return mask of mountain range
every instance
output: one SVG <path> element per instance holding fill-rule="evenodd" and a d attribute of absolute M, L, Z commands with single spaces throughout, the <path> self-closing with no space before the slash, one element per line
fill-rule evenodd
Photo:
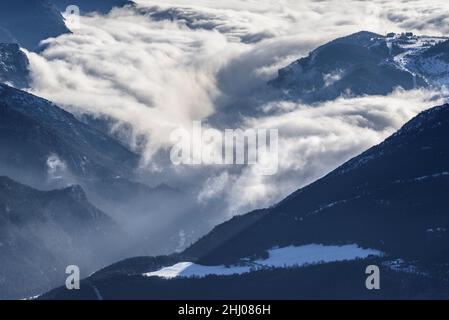
<path fill-rule="evenodd" d="M 49 0 L 0 0 L 0 42 L 17 43 L 22 47 L 32 51 L 39 50 L 40 42 L 45 39 L 58 36 L 62 34 L 71 32 L 66 26 L 62 15 L 58 9 Z"/>
<path fill-rule="evenodd" d="M 149 186 L 136 180 L 140 157 L 109 135 L 79 120 L 74 116 L 49 101 L 0 83 L 0 176 L 5 176 L 6 182 L 3 187 L 12 189 L 8 203 L 22 204 L 23 216 L 28 218 L 48 211 L 47 204 L 59 203 L 62 195 L 78 195 L 79 219 L 93 228 L 104 223 L 103 228 L 107 228 L 111 221 L 115 226 L 113 253 L 93 245 L 87 249 L 85 243 L 68 240 L 65 232 L 79 233 L 79 224 L 64 223 L 66 230 L 60 230 L 59 221 L 70 207 L 57 207 L 46 219 L 41 225 L 34 227 L 34 220 L 22 222 L 28 227 L 17 227 L 14 220 L 10 221 L 11 206 L 5 205 L 2 209 L 7 221 L 3 226 L 0 235 L 8 235 L 2 243 L 12 244 L 14 251 L 10 246 L 0 245 L 7 252 L 2 255 L 3 266 L 0 270 L 0 277 L 4 282 L 1 298 L 21 298 L 42 292 L 60 284 L 63 275 L 61 266 L 75 260 L 86 271 L 92 272 L 103 265 L 125 257 L 131 253 L 161 252 L 172 251 L 178 246 L 178 239 L 170 239 L 170 235 L 178 234 L 181 228 L 192 223 L 189 219 L 179 218 L 180 212 L 186 213 L 190 202 L 183 192 L 165 185 Z M 38 270 L 46 277 L 31 284 L 16 281 L 25 278 L 27 273 L 32 274 Z M 144 220 L 148 224 L 157 218 L 160 225 L 165 218 L 171 224 L 157 230 L 151 228 L 145 229 Z M 87 238 L 92 244 L 105 242 L 104 235 L 93 232 Z M 94 224 L 88 216 L 91 211 L 104 212 L 105 218 Z M 71 243 L 67 250 L 73 254 L 64 255 L 62 249 L 53 244 L 58 242 L 62 244 Z M 20 268 L 16 265 L 25 258 L 31 261 Z M 132 225 L 134 235 L 123 226 L 124 222 Z M 35 245 L 51 242 L 50 246 L 41 245 L 41 250 L 34 250 Z M 135 232 L 137 227 L 132 224 L 134 220 L 136 225 L 140 224 L 140 232 Z M 185 204 L 180 209 L 172 202 Z M 164 211 L 164 219 L 156 215 Z M 37 228 L 33 234 L 27 230 Z M 42 196 L 47 200 L 37 201 Z M 50 277 L 51 272 L 59 276 Z M 37 263 L 46 260 L 50 263 Z M 35 251 L 37 256 L 29 255 Z M 44 230 L 49 227 L 50 233 Z"/>
<path fill-rule="evenodd" d="M 0 254 L 3 262 L 0 271 L 1 298 L 21 298 L 43 292 L 62 283 L 64 272 L 63 267 L 76 261 L 85 273 L 92 272 L 102 266 L 132 254 L 173 251 L 178 245 L 178 240 L 169 238 L 191 222 L 186 219 L 176 217 L 189 208 L 185 193 L 165 185 L 148 186 L 138 180 L 136 173 L 139 166 L 139 156 L 107 132 L 79 119 L 51 102 L 0 82 L 0 176 L 4 176 L 3 192 L 10 188 L 9 196 L 1 210 L 2 220 Z M 27 58 L 15 43 L 0 45 L 0 61 L 2 81 L 18 86 L 26 86 L 29 72 Z M 164 212 L 165 219 L 172 223 L 158 230 L 150 228 L 146 230 L 143 221 L 150 225 L 160 212 Z M 98 231 L 113 224 L 115 231 L 107 235 L 97 232 L 86 234 L 79 231 L 81 222 Z M 134 230 L 133 234 L 123 226 L 123 222 L 136 220 L 141 229 L 138 234 L 134 225 L 128 227 Z M 74 213 L 77 223 L 60 223 L 65 216 Z M 92 221 L 91 214 L 104 216 L 99 221 Z M 75 233 L 90 243 L 74 240 Z M 179 208 L 173 206 L 172 202 L 183 203 L 185 207 Z M 25 281 L 28 273 L 34 276 L 30 281 Z M 76 204 L 70 202 L 75 195 L 78 200 Z M 109 238 L 109 245 L 99 246 L 106 242 L 105 238 Z M 43 275 L 41 279 L 36 276 L 36 272 Z M 14 214 L 18 209 L 21 218 Z"/>
<path fill-rule="evenodd" d="M 0 261 L 0 299 L 25 298 L 47 291 L 40 299 L 278 299 L 342 298 L 449 299 L 449 293 L 449 203 L 447 196 L 449 181 L 449 105 L 443 105 L 423 112 L 382 143 L 366 151 L 312 184 L 297 191 L 276 205 L 236 217 L 217 227 L 185 250 L 166 256 L 133 258 L 111 263 L 147 250 L 166 251 L 174 247 L 167 239 L 167 234 L 176 234 L 182 226 L 200 225 L 196 209 L 181 190 L 164 185 L 150 186 L 139 180 L 138 171 L 140 157 L 110 133 L 104 121 L 90 118 L 78 118 L 55 104 L 25 91 L 30 87 L 29 62 L 22 48 L 38 52 L 43 49 L 40 41 L 70 33 L 61 14 L 69 4 L 79 6 L 82 14 L 95 12 L 106 13 L 116 6 L 129 5 L 131 1 L 81 0 L 0 0 Z M 397 89 L 440 88 L 448 84 L 449 74 L 448 38 L 417 36 L 410 33 L 381 35 L 364 31 L 327 43 L 286 67 L 264 88 L 272 96 L 311 103 L 335 99 L 342 96 L 386 95 Z M 79 291 L 68 291 L 64 288 L 49 290 L 62 284 L 65 276 L 64 268 L 74 262 L 82 268 L 84 278 Z M 375 264 L 381 269 L 382 291 L 370 291 L 365 288 L 366 268 Z M 139 234 L 131 235 L 125 227 L 126 221 L 141 224 Z M 155 218 L 165 222 L 158 232 L 143 222 Z M 178 16 L 178 12 L 164 12 L 152 18 L 163 20 Z M 109 266 L 87 276 L 105 265 Z"/>
<path fill-rule="evenodd" d="M 254 298 L 285 299 L 305 298 L 396 299 L 449 298 L 449 257 L 449 202 L 447 196 L 449 184 L 449 105 L 442 105 L 421 113 L 388 139 L 351 160 L 316 182 L 297 191 L 273 207 L 233 218 L 228 222 L 218 226 L 209 234 L 181 253 L 169 256 L 128 259 L 101 270 L 85 280 L 78 291 L 68 291 L 64 288 L 55 289 L 39 298 L 46 299 L 232 299 Z M 365 288 L 365 268 L 370 265 L 378 265 L 381 271 L 382 290 L 370 291 Z"/>

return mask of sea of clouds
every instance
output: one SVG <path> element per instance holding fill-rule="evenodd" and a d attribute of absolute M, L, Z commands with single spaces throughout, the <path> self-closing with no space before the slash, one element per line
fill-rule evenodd
<path fill-rule="evenodd" d="M 169 134 L 180 127 L 191 131 L 193 121 L 203 120 L 206 127 L 220 127 L 224 124 L 206 120 L 222 115 L 239 114 L 240 100 L 267 90 L 267 82 L 276 77 L 277 70 L 302 57 L 317 46 L 335 38 L 363 30 L 381 33 L 411 31 L 418 34 L 443 35 L 449 31 L 449 9 L 449 2 L 442 0 L 361 1 L 357 0 L 156 0 L 138 0 L 136 8 L 115 9 L 108 15 L 92 15 L 80 17 L 80 25 L 70 34 L 45 41 L 46 49 L 40 53 L 28 53 L 32 71 L 32 92 L 55 102 L 72 112 L 114 119 L 113 132 L 132 127 L 123 136 L 131 147 L 142 155 L 141 168 L 145 179 L 191 190 L 199 205 L 215 207 L 213 224 L 256 208 L 270 206 L 297 189 L 310 183 L 359 153 L 380 142 L 419 112 L 443 101 L 440 93 L 421 90 L 405 92 L 399 89 L 388 96 L 342 98 L 312 106 L 280 100 L 258 101 L 260 109 L 266 111 L 256 115 L 246 112 L 230 129 L 267 128 L 279 129 L 279 172 L 272 176 L 260 176 L 249 168 L 172 166 L 168 154 L 173 144 Z M 246 108 L 251 108 L 251 104 L 241 104 Z"/>

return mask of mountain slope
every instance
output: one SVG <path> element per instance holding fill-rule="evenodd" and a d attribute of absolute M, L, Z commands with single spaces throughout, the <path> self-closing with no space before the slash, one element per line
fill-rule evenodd
<path fill-rule="evenodd" d="M 39 50 L 39 45 L 41 41 L 51 37 L 55 37 L 70 32 L 65 25 L 63 17 L 55 6 L 49 0 L 0 0 L 0 38 L 3 41 L 18 43 L 20 46 L 32 51 Z"/>
<path fill-rule="evenodd" d="M 108 13 L 113 7 L 122 7 L 126 5 L 133 4 L 133 1 L 123 0 L 53 0 L 53 2 L 60 11 L 64 12 L 69 5 L 75 5 L 79 7 L 82 14 L 83 13 L 91 12 Z"/>
<path fill-rule="evenodd" d="M 29 63 L 28 59 L 17 44 L 0 43 L 0 83 L 8 83 L 16 87 L 21 88 L 25 88 L 29 86 Z"/>
<path fill-rule="evenodd" d="M 126 252 L 117 250 L 115 259 L 122 259 L 131 255 L 159 254 L 171 252 L 179 246 L 179 233 L 188 232 L 192 226 L 199 227 L 186 217 L 187 213 L 196 214 L 193 208 L 195 204 L 187 194 L 163 185 L 149 187 L 146 183 L 153 185 L 150 179 L 138 175 L 139 156 L 130 151 L 106 132 L 102 132 L 91 125 L 82 122 L 69 113 L 48 101 L 19 90 L 0 84 L 0 162 L 0 175 L 8 176 L 17 181 L 42 190 L 60 189 L 75 184 L 81 186 L 87 194 L 90 202 L 102 211 L 106 212 L 118 222 L 125 233 L 131 238 L 121 244 L 131 246 Z"/>
<path fill-rule="evenodd" d="M 296 245 L 311 243 L 356 243 L 410 259 L 428 259 L 432 261 L 448 259 L 448 234 L 445 230 L 449 230 L 449 202 L 446 197 L 449 186 L 449 104 L 422 113 L 403 127 L 400 131 L 381 144 L 355 158 L 317 182 L 296 192 L 257 219 L 250 216 L 239 217 L 209 235 L 187 250 L 185 255 L 205 263 L 234 262 L 242 258 L 275 246 Z M 233 232 L 233 225 L 251 219 L 256 221 L 252 225 L 225 242 L 219 241 Z M 209 249 L 212 243 L 216 248 Z M 245 246 L 237 245 L 245 242 Z"/>
<path fill-rule="evenodd" d="M 128 176 L 138 162 L 138 156 L 128 150 L 110 137 L 94 129 L 79 121 L 72 115 L 56 106 L 50 102 L 19 90 L 0 84 L 0 148 L 2 152 L 0 156 L 0 173 L 9 174 L 14 171 L 14 175 L 24 180 L 44 181 L 48 179 L 66 179 L 71 183 L 74 176 L 78 179 L 112 178 L 118 176 Z"/>
<path fill-rule="evenodd" d="M 449 40 L 438 44 L 424 51 L 421 55 L 414 59 L 408 62 L 408 67 L 413 70 L 417 73 L 421 74 L 428 79 L 429 83 L 435 86 L 448 85 L 449 83 Z"/>
<path fill-rule="evenodd" d="M 397 299 L 448 298 L 449 280 L 449 201 L 447 196 L 449 182 L 449 105 L 443 105 L 421 113 L 390 138 L 348 162 L 325 177 L 295 193 L 274 207 L 235 218 L 221 225 L 182 253 L 170 257 L 140 258 L 126 260 L 99 271 L 84 282 L 95 285 L 105 299 L 130 298 L 167 299 L 194 298 L 212 299 L 267 298 L 275 299 L 284 298 L 393 298 Z M 298 268 L 261 268 L 240 275 L 238 271 L 242 266 L 276 258 L 276 251 L 294 247 L 302 250 L 312 244 L 322 244 L 324 249 L 334 245 L 344 249 L 350 243 L 381 251 L 383 255 L 362 260 L 337 261 Z M 237 274 L 225 277 L 213 275 L 190 279 L 178 276 L 170 280 L 149 276 L 174 270 L 176 262 L 192 261 L 200 268 L 214 270 L 219 266 Z M 365 267 L 371 264 L 379 265 L 382 272 L 382 291 L 368 292 L 365 287 Z M 45 299 L 63 299 L 92 298 L 92 287 L 85 285 L 83 290 L 75 292 L 57 289 L 41 297 Z M 293 255 L 284 256 L 286 267 Z"/>
<path fill-rule="evenodd" d="M 33 295 L 63 282 L 66 266 L 75 262 L 85 274 L 107 262 L 111 253 L 105 247 L 120 231 L 113 221 L 105 214 L 89 203 L 83 190 L 76 185 L 65 189 L 49 191 L 39 191 L 18 183 L 6 177 L 0 177 L 0 261 L 0 295 L 0 299 L 21 298 Z"/>
<path fill-rule="evenodd" d="M 201 278 L 182 278 L 167 280 L 155 277 L 143 277 L 139 275 L 118 274 L 112 278 L 105 277 L 85 280 L 81 282 L 81 290 L 73 291 L 68 291 L 62 288 L 49 292 L 38 299 L 77 300 L 96 300 L 100 298 L 104 300 L 186 300 L 190 301 L 199 300 L 291 300 L 330 299 L 334 300 L 351 299 L 448 299 L 448 284 L 434 278 L 430 278 L 424 275 L 394 270 L 386 267 L 382 268 L 381 290 L 368 291 L 365 287 L 366 276 L 364 272 L 367 265 L 382 265 L 383 261 L 379 259 L 369 259 L 360 261 L 331 263 L 300 268 L 265 270 L 261 270 L 238 276 L 228 276 L 224 277 L 212 276 Z"/>
<path fill-rule="evenodd" d="M 438 46 L 448 38 L 438 37 L 422 37 L 409 34 L 391 34 L 387 37 L 366 31 L 337 39 L 314 50 L 307 57 L 303 58 L 280 70 L 277 78 L 270 82 L 271 86 L 282 91 L 289 97 L 293 99 L 299 99 L 309 102 L 332 100 L 342 95 L 385 95 L 390 93 L 399 86 L 406 90 L 433 85 L 441 87 L 444 83 L 438 80 L 444 78 L 442 71 L 447 70 L 449 65 L 441 63 L 432 68 L 429 58 L 423 58 L 433 50 L 438 50 Z"/>

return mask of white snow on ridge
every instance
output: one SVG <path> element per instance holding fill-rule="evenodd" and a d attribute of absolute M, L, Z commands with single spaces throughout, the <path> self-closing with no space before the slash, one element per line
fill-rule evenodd
<path fill-rule="evenodd" d="M 355 244 L 340 246 L 327 246 L 315 244 L 308 245 L 297 247 L 292 246 L 283 248 L 275 248 L 268 251 L 269 255 L 269 259 L 246 262 L 240 265 L 230 266 L 206 266 L 195 264 L 191 262 L 183 262 L 167 267 L 161 269 L 157 271 L 143 274 L 144 276 L 151 277 L 160 277 L 165 279 L 198 277 L 200 278 L 212 275 L 220 276 L 239 275 L 247 273 L 256 270 L 261 270 L 267 268 L 284 268 L 301 267 L 312 264 L 318 264 L 341 261 L 346 261 L 366 258 L 370 256 L 383 256 L 382 252 L 371 249 L 364 249 Z"/>
<path fill-rule="evenodd" d="M 414 181 L 421 181 L 429 179 L 442 177 L 447 176 L 449 175 L 449 172 L 443 172 L 439 173 L 420 177 L 414 179 Z"/>
<path fill-rule="evenodd" d="M 439 86 L 444 86 L 449 84 L 447 77 L 449 70 L 449 64 L 441 60 L 437 57 L 425 58 L 421 56 L 425 51 L 438 44 L 448 40 L 448 38 L 444 37 L 412 36 L 406 36 L 398 34 L 394 37 L 386 40 L 391 56 L 393 45 L 396 45 L 405 51 L 393 57 L 396 66 L 401 70 L 409 73 L 416 79 L 417 75 L 424 77 L 428 84 Z"/>
<path fill-rule="evenodd" d="M 196 264 L 189 262 L 182 262 L 172 266 L 161 269 L 158 271 L 144 274 L 144 276 L 153 277 L 159 277 L 169 279 L 171 279 L 179 277 L 183 278 L 200 277 L 205 277 L 211 275 L 218 275 L 222 276 L 247 273 L 250 271 L 250 267 L 246 266 L 234 266 L 230 267 L 222 266 L 205 266 Z"/>

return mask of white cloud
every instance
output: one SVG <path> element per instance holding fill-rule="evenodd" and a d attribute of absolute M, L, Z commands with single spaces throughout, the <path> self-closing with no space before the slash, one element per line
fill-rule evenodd
<path fill-rule="evenodd" d="M 283 101 L 263 105 L 264 110 L 277 111 L 265 117 L 249 118 L 242 124 L 246 128 L 275 128 L 280 130 L 280 173 L 272 177 L 255 176 L 250 169 L 171 167 L 168 157 L 158 157 L 159 152 L 170 147 L 170 132 L 179 127 L 189 130 L 193 122 L 228 111 L 229 103 L 265 89 L 265 83 L 275 75 L 277 69 L 304 55 L 311 49 L 334 38 L 362 30 L 384 33 L 388 31 L 409 31 L 439 35 L 446 33 L 449 28 L 443 8 L 449 8 L 449 2 L 441 0 L 390 1 L 324 0 L 249 0 L 245 1 L 181 0 L 137 0 L 148 15 L 141 15 L 130 9 L 115 10 L 107 16 L 89 16 L 80 18 L 80 28 L 71 34 L 47 41 L 48 48 L 39 55 L 28 52 L 33 74 L 33 92 L 54 101 L 75 112 L 109 116 L 132 127 L 134 135 L 129 141 L 136 148 L 137 137 L 143 136 L 147 142 L 143 151 L 143 166 L 157 169 L 158 175 L 181 186 L 192 185 L 201 201 L 223 201 L 226 214 L 242 213 L 251 209 L 272 204 L 297 188 L 311 182 L 360 152 L 381 141 L 421 110 L 439 103 L 433 93 L 424 91 L 396 92 L 388 97 L 346 98 L 312 107 Z"/>
<path fill-rule="evenodd" d="M 222 195 L 225 191 L 225 189 L 229 182 L 230 177 L 227 171 L 222 173 L 222 174 L 208 178 L 205 183 L 203 188 L 198 196 L 198 200 L 203 203 Z"/>
<path fill-rule="evenodd" d="M 268 206 L 301 187 L 313 182 L 346 161 L 385 139 L 418 113 L 432 106 L 442 104 L 446 95 L 423 90 L 407 91 L 399 90 L 388 96 L 375 96 L 355 98 L 340 98 L 335 101 L 327 102 L 312 106 L 291 103 L 281 101 L 270 107 L 286 111 L 278 114 L 260 118 L 247 119 L 246 126 L 251 127 L 279 129 L 279 171 L 275 176 L 262 177 L 250 174 L 250 170 L 244 172 L 233 185 L 229 185 L 229 204 L 233 213 L 252 209 L 256 207 Z M 253 188 L 256 192 L 249 192 Z"/>

